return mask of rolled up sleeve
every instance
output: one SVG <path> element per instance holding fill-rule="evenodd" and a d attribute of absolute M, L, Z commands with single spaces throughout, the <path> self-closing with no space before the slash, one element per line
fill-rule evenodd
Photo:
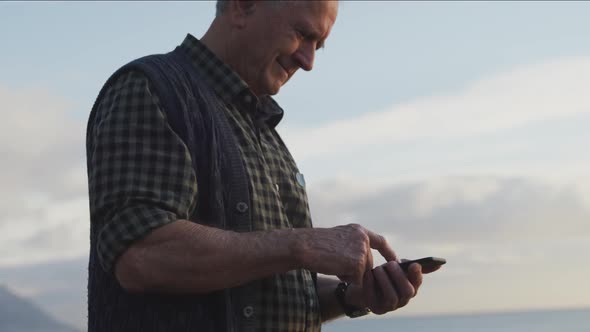
<path fill-rule="evenodd" d="M 92 226 L 99 229 L 96 244 L 99 258 L 104 271 L 111 272 L 118 257 L 133 243 L 149 234 L 152 230 L 180 219 L 188 219 L 196 204 L 197 184 L 191 158 L 187 147 L 169 125 L 156 95 L 152 94 L 147 78 L 142 73 L 130 72 L 120 76 L 105 93 L 97 106 L 94 117 L 88 127 L 87 149 L 90 209 Z"/>

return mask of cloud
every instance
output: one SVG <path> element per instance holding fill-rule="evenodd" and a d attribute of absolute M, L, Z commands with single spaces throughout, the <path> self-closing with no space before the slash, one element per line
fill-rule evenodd
<path fill-rule="evenodd" d="M 559 291 L 559 285 L 569 285 L 572 279 L 584 280 L 590 277 L 590 267 L 580 264 L 582 254 L 590 249 L 590 209 L 576 189 L 566 184 L 547 183 L 531 178 L 518 178 L 466 176 L 433 179 L 426 181 L 389 185 L 373 190 L 358 179 L 339 178 L 310 185 L 309 194 L 315 227 L 330 227 L 351 222 L 356 222 L 385 235 L 401 257 L 416 258 L 426 256 L 442 256 L 449 261 L 443 270 L 426 277 L 419 297 L 409 306 L 396 315 L 578 306 L 589 306 L 590 286 L 577 284 L 575 293 Z M 0 268 L 0 279 L 22 294 L 28 295 L 57 317 L 77 326 L 83 326 L 85 319 L 85 289 L 87 261 L 83 258 L 68 261 Z M 376 264 L 381 262 L 376 255 Z"/>
<path fill-rule="evenodd" d="M 437 178 L 422 182 L 393 185 L 373 192 L 357 190 L 352 181 L 347 181 L 319 183 L 310 188 L 309 193 L 314 225 L 328 227 L 352 222 L 359 223 L 372 230 L 386 234 L 395 241 L 406 243 L 420 243 L 420 246 L 440 247 L 452 254 L 463 252 L 467 246 L 493 244 L 498 242 L 545 241 L 553 239 L 557 235 L 563 238 L 590 237 L 590 208 L 575 188 L 565 185 L 548 184 L 535 179 L 492 177 L 465 177 Z"/>
<path fill-rule="evenodd" d="M 346 175 L 362 171 L 372 173 L 387 185 L 393 177 L 406 178 L 412 172 L 429 176 L 439 176 L 443 173 L 470 174 L 478 165 L 468 158 L 478 158 L 484 174 L 492 167 L 496 170 L 513 170 L 516 164 L 523 163 L 521 168 L 532 173 L 531 162 L 513 156 L 524 155 L 530 144 L 527 140 L 493 141 L 477 140 L 483 145 L 466 147 L 459 153 L 448 147 L 457 143 L 452 141 L 445 146 L 438 146 L 434 143 L 459 137 L 469 137 L 534 123 L 590 113 L 590 96 L 583 90 L 590 82 L 590 57 L 571 57 L 524 67 L 477 81 L 457 93 L 446 96 L 432 96 L 396 106 L 383 112 L 364 113 L 361 117 L 337 122 L 318 128 L 286 129 L 286 140 L 300 163 L 304 164 L 313 156 L 330 160 L 307 168 L 316 172 L 325 167 L 323 178 L 309 174 L 310 184 L 338 173 L 355 181 L 365 181 L 363 174 L 353 177 Z M 86 121 L 73 116 L 73 103 L 44 89 L 17 89 L 0 85 L 0 97 L 3 101 L 5 120 L 0 125 L 0 152 L 4 159 L 0 179 L 4 189 L 0 196 L 0 241 L 6 244 L 0 252 L 0 265 L 47 259 L 52 256 L 85 254 L 88 228 L 86 171 L 84 150 Z M 356 165 L 375 144 L 387 148 L 395 147 L 396 154 L 379 152 L 375 165 Z M 590 165 L 590 159 L 578 153 L 571 159 L 557 159 L 562 167 L 577 167 L 576 174 Z M 421 202 L 430 199 L 426 191 L 425 198 L 414 201 L 416 213 L 429 214 L 429 208 Z M 404 150 L 398 143 L 426 139 L 429 143 L 408 145 Z M 553 171 L 551 164 L 532 161 L 536 168 L 546 166 L 541 172 Z M 476 190 L 492 190 L 495 184 L 491 183 Z M 35 250 L 31 244 L 36 243 L 38 249 L 44 245 L 47 250 Z M 457 194 L 478 196 L 478 192 Z M 394 175 L 383 181 L 386 172 Z M 66 215 L 55 214 L 60 208 Z M 445 204 L 446 197 L 436 204 Z M 334 164 L 348 166 L 338 168 Z"/>
<path fill-rule="evenodd" d="M 0 193 L 0 241 L 3 245 L 0 249 L 0 266 L 42 261 L 79 255 L 87 251 L 89 221 L 88 212 L 85 155 L 85 121 L 75 117 L 73 113 L 73 105 L 68 99 L 57 96 L 47 90 L 30 88 L 18 89 L 0 85 L 0 98 L 3 104 L 3 120 L 0 124 L 0 154 L 3 160 L 0 181 L 3 187 Z"/>
<path fill-rule="evenodd" d="M 395 315 L 530 309 L 545 308 L 589 307 L 590 303 L 590 286 L 573 281 L 590 279 L 590 265 L 579 264 L 590 249 L 590 205 L 572 184 L 548 182 L 533 178 L 486 176 L 438 177 L 418 182 L 391 184 L 371 191 L 357 178 L 342 178 L 319 182 L 309 186 L 308 191 L 315 227 L 330 227 L 355 222 L 384 235 L 400 258 L 416 258 L 430 256 L 445 257 L 449 263 L 440 271 L 426 277 L 420 294 L 412 304 Z M 375 253 L 375 265 L 385 261 Z M 564 287 L 575 287 L 576 292 L 564 292 Z"/>
<path fill-rule="evenodd" d="M 426 138 L 432 140 L 462 137 L 473 137 L 519 127 L 534 123 L 556 120 L 590 112 L 590 96 L 587 92 L 587 88 L 590 84 L 590 56 L 561 58 L 547 62 L 522 67 L 479 80 L 453 94 L 427 97 L 395 106 L 380 112 L 365 113 L 358 117 L 339 121 L 315 128 L 284 128 L 283 135 L 296 156 L 302 159 L 345 151 L 355 151 L 374 144 L 390 144 Z"/>
<path fill-rule="evenodd" d="M 48 90 L 38 89 L 16 89 L 0 85 L 0 98 L 3 103 L 3 110 L 4 120 L 0 125 L 0 153 L 3 157 L 3 166 L 2 181 L 6 189 L 24 188 L 34 191 L 53 191 L 60 186 L 62 192 L 66 190 L 79 191 L 81 186 L 80 167 L 83 163 L 85 138 L 85 122 L 76 118 L 73 112 L 73 104 L 66 99 L 52 94 Z"/>
<path fill-rule="evenodd" d="M 530 144 L 525 140 L 489 140 L 487 145 L 457 148 L 455 139 L 485 141 L 486 135 L 538 123 L 552 122 L 589 114 L 590 96 L 584 90 L 590 84 L 590 57 L 560 59 L 527 67 L 480 80 L 452 95 L 427 97 L 378 112 L 316 128 L 286 128 L 285 139 L 299 162 L 319 157 L 328 159 L 341 168 L 316 164 L 307 169 L 312 172 L 321 167 L 328 168 L 324 178 L 308 179 L 310 201 L 315 227 L 326 227 L 355 222 L 386 235 L 398 253 L 406 257 L 438 255 L 449 259 L 449 266 L 432 288 L 441 300 L 430 303 L 432 311 L 443 306 L 455 292 L 476 293 L 483 282 L 487 283 L 490 297 L 501 292 L 501 286 L 492 280 L 502 278 L 502 269 L 512 269 L 522 276 L 512 280 L 523 287 L 528 285 L 524 277 L 534 270 L 545 283 L 569 276 L 568 264 L 576 264 L 570 252 L 587 252 L 590 235 L 590 193 L 587 178 L 576 183 L 541 181 L 537 178 L 498 176 L 498 170 L 513 170 L 515 164 L 523 163 L 522 170 L 550 175 L 546 168 L 536 172 L 525 155 Z M 83 257 L 87 254 L 89 221 L 84 147 L 86 122 L 72 115 L 73 103 L 42 89 L 15 89 L 0 85 L 4 119 L 0 124 L 0 152 L 3 158 L 0 182 L 3 186 L 0 198 L 0 279 L 9 282 L 23 294 L 33 296 L 48 309 L 56 302 L 54 313 L 83 325 L 83 298 L 86 273 L 84 259 L 75 262 L 75 272 L 53 264 L 28 266 L 70 257 Z M 393 175 L 384 180 L 373 165 L 359 154 L 375 145 L 400 148 L 397 154 L 380 152 L 375 163 Z M 590 165 L 588 156 L 571 148 L 571 158 L 556 161 L 583 172 Z M 495 168 L 488 176 L 466 176 L 474 173 L 471 163 L 473 155 Z M 413 169 L 434 171 L 413 182 L 400 183 Z M 561 272 L 544 271 L 540 268 L 549 256 L 552 261 L 565 256 L 555 266 Z M 452 160 L 447 165 L 434 164 L 416 151 L 436 155 L 437 161 Z M 40 282 L 39 276 L 50 278 L 47 271 L 53 271 L 62 284 Z M 457 176 L 440 176 L 443 168 L 452 169 Z M 590 277 L 589 269 L 581 269 L 577 276 Z M 573 145 L 553 147 L 554 151 L 566 151 Z M 589 141 L 585 136 L 571 142 L 579 144 Z M 573 303 L 573 298 L 562 297 L 562 303 Z M 435 143 L 446 140 L 452 143 L 444 146 Z M 523 299 L 536 290 L 521 293 Z M 75 285 L 68 288 L 68 280 L 75 280 Z M 460 302 L 448 307 L 461 308 Z M 590 293 L 588 286 L 580 294 Z M 359 159 L 363 166 L 353 166 Z M 430 142 L 420 146 L 420 140 Z"/>

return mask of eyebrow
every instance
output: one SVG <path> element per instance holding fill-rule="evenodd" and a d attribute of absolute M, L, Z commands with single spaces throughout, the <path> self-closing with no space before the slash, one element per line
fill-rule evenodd
<path fill-rule="evenodd" d="M 304 30 L 306 37 L 316 40 L 317 42 L 316 50 L 319 49 L 324 49 L 325 47 L 325 39 L 321 39 L 321 37 L 317 30 L 309 24 L 308 23 L 304 23 L 300 25 L 300 29 Z"/>

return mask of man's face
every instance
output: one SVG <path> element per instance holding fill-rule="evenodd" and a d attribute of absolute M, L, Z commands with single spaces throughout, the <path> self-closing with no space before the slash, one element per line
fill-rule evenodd
<path fill-rule="evenodd" d="M 300 68 L 307 71 L 312 69 L 316 50 L 322 47 L 336 19 L 338 6 L 336 1 L 303 1 L 295 4 L 291 3 L 275 4 L 260 2 L 256 4 L 252 12 L 246 17 L 244 26 L 234 40 L 239 40 L 233 49 L 241 50 L 240 54 L 234 54 L 233 66 L 257 95 L 274 95 L 293 75 Z"/>

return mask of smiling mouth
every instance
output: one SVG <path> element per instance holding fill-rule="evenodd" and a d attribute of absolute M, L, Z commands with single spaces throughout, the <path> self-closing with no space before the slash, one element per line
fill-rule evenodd
<path fill-rule="evenodd" d="M 289 77 L 290 77 L 290 73 L 289 72 L 281 63 L 277 61 L 277 62 L 282 69 L 287 75 Z"/>

